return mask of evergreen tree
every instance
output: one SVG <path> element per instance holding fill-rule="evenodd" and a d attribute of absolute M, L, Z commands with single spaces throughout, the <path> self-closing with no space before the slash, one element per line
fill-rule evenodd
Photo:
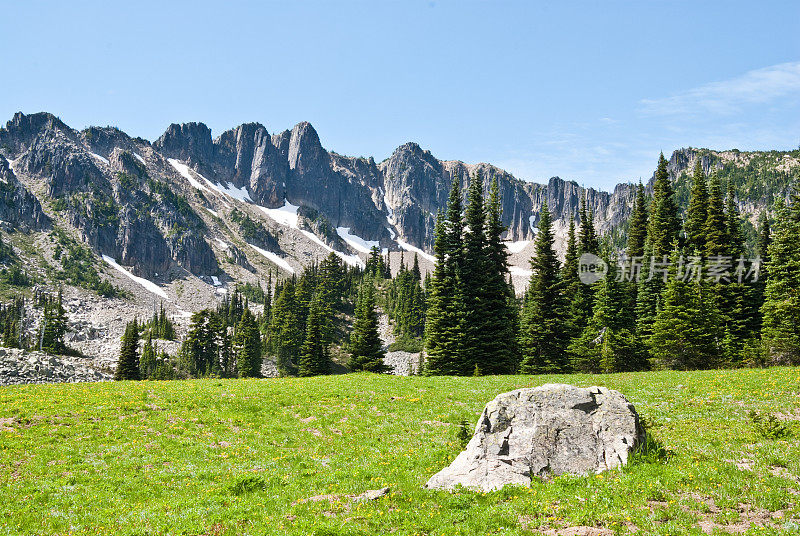
<path fill-rule="evenodd" d="M 759 216 L 758 225 L 758 235 L 757 250 L 762 266 L 762 276 L 766 275 L 763 270 L 769 259 L 769 255 L 768 250 L 771 243 L 771 232 L 770 221 L 766 211 L 762 211 Z"/>
<path fill-rule="evenodd" d="M 740 215 L 734 194 L 731 182 L 729 182 L 725 213 L 726 221 L 726 230 L 728 245 L 727 254 L 732 256 L 734 260 L 744 254 L 745 250 L 744 244 L 745 238 L 742 232 Z"/>
<path fill-rule="evenodd" d="M 691 251 L 705 252 L 706 243 L 705 236 L 709 199 L 706 177 L 701 164 L 701 159 L 698 157 L 694 168 L 689 206 L 687 212 L 685 224 L 685 230 L 687 243 Z"/>
<path fill-rule="evenodd" d="M 716 171 L 711 174 L 709 181 L 709 195 L 705 233 L 706 241 L 705 254 L 710 257 L 727 254 L 728 246 L 728 234 L 724 209 L 724 204 L 720 182 Z"/>
<path fill-rule="evenodd" d="M 587 285 L 571 277 L 565 283 L 565 295 L 569 301 L 567 306 L 569 311 L 568 320 L 568 333 L 571 338 L 580 334 L 587 324 L 591 316 L 595 296 L 596 284 Z M 586 207 L 586 197 L 581 200 L 580 213 L 581 225 L 578 244 L 578 253 L 582 255 L 587 253 L 595 255 L 599 254 L 599 242 L 594 228 L 593 215 Z M 576 267 L 574 278 L 578 276 Z"/>
<path fill-rule="evenodd" d="M 541 210 L 538 234 L 535 243 L 535 254 L 531 261 L 532 276 L 524 299 L 521 326 L 520 343 L 523 359 L 519 369 L 523 373 L 563 372 L 568 368 L 567 345 L 567 334 L 565 328 L 566 315 L 558 260 L 553 247 L 554 240 L 549 210 L 546 201 Z"/>
<path fill-rule="evenodd" d="M 672 186 L 667 169 L 667 162 L 661 152 L 659 159 L 653 187 L 653 196 L 648 224 L 647 243 L 652 254 L 658 258 L 668 255 L 672 252 L 673 244 L 680 241 L 680 234 L 681 226 Z"/>
<path fill-rule="evenodd" d="M 634 312 L 624 282 L 617 281 L 616 262 L 608 259 L 609 270 L 604 280 L 598 284 L 592 316 L 584 331 L 569 347 L 573 358 L 573 368 L 583 372 L 602 373 L 644 370 L 648 368 L 648 353 L 645 344 L 631 328 L 634 324 Z"/>
<path fill-rule="evenodd" d="M 487 251 L 488 246 L 485 232 L 486 216 L 483 193 L 483 177 L 479 170 L 473 175 L 468 192 L 468 204 L 466 210 L 460 285 L 460 292 L 462 297 L 460 325 L 461 345 L 465 350 L 460 357 L 459 375 L 471 375 L 477 366 L 484 371 L 495 367 L 491 361 L 494 357 L 491 352 L 493 334 L 487 328 L 490 313 L 487 308 L 487 290 L 490 266 Z"/>
<path fill-rule="evenodd" d="M 324 326 L 324 307 L 323 300 L 320 294 L 316 294 L 311 303 L 307 324 L 305 341 L 301 349 L 298 371 L 298 375 L 304 377 L 325 374 L 329 371 L 329 355 Z"/>
<path fill-rule="evenodd" d="M 796 192 L 789 207 L 779 206 L 773 236 L 768 248 L 768 262 L 766 268 L 768 276 L 762 310 L 763 320 L 762 335 L 769 361 L 773 363 L 788 364 L 800 364 L 800 286 L 800 210 L 800 197 Z"/>
<path fill-rule="evenodd" d="M 139 337 L 139 328 L 137 320 L 135 319 L 127 324 L 122 340 L 119 359 L 114 378 L 116 380 L 140 380 L 138 349 Z"/>
<path fill-rule="evenodd" d="M 298 310 L 295 301 L 295 281 L 293 277 L 284 283 L 281 288 L 277 290 L 273 308 L 269 342 L 272 351 L 277 357 L 277 367 L 282 375 L 290 375 L 296 373 L 296 360 L 299 355 L 302 343 L 305 337 L 305 333 L 301 331 Z"/>
<path fill-rule="evenodd" d="M 141 355 L 139 359 L 139 372 L 142 379 L 154 379 L 157 364 L 156 357 L 156 351 L 152 339 L 152 335 L 148 333 L 147 338 L 143 347 Z"/>
<path fill-rule="evenodd" d="M 673 269 L 665 288 L 663 305 L 658 310 L 648 343 L 653 356 L 660 367 L 683 370 L 711 368 L 716 365 L 719 349 L 716 328 L 718 324 L 712 298 L 707 293 L 707 286 L 697 281 L 686 281 L 677 277 Z M 678 266 L 677 251 L 673 256 L 673 267 Z"/>
<path fill-rule="evenodd" d="M 586 205 L 586 198 L 587 194 L 581 199 L 580 212 L 580 220 L 579 254 L 588 253 L 599 254 L 599 242 L 594 225 L 594 217 L 593 213 Z"/>
<path fill-rule="evenodd" d="M 219 360 L 220 347 L 218 337 L 221 331 L 221 320 L 212 310 L 204 309 L 192 315 L 189 328 L 179 351 L 179 355 L 181 367 L 192 377 L 203 377 L 218 373 L 220 369 Z"/>
<path fill-rule="evenodd" d="M 648 226 L 648 210 L 644 187 L 640 180 L 637 186 L 635 200 L 630 219 L 627 247 L 627 254 L 630 258 L 643 256 Z"/>
<path fill-rule="evenodd" d="M 425 372 L 432 375 L 457 375 L 463 372 L 461 352 L 460 323 L 462 308 L 460 281 L 462 249 L 461 238 L 463 226 L 461 219 L 461 193 L 458 179 L 454 178 L 448 202 L 447 216 L 439 215 L 436 222 L 434 249 L 436 257 L 435 268 L 429 285 L 430 291 L 426 321 L 425 348 L 426 355 Z"/>
<path fill-rule="evenodd" d="M 508 251 L 501 238 L 507 229 L 502 222 L 502 207 L 497 179 L 493 178 L 491 185 L 486 217 L 486 233 L 487 239 L 486 254 L 487 264 L 486 273 L 485 306 L 483 358 L 477 364 L 480 374 L 511 374 L 517 370 L 519 350 L 517 344 L 518 320 L 516 300 L 513 285 L 509 284 Z"/>
<path fill-rule="evenodd" d="M 579 258 L 578 247 L 576 239 L 576 231 L 574 219 L 570 213 L 569 222 L 568 235 L 565 253 L 565 261 L 562 270 L 562 279 L 564 282 L 565 293 L 568 300 L 572 300 L 575 295 L 577 287 L 581 282 L 580 281 L 578 272 L 579 268 Z"/>
<path fill-rule="evenodd" d="M 644 249 L 644 260 L 639 280 L 636 286 L 636 302 L 637 332 L 645 340 L 652 334 L 652 327 L 659 309 L 665 284 L 663 274 L 659 274 L 655 263 L 668 264 L 668 257 L 673 250 L 673 246 L 680 243 L 680 232 L 681 226 L 674 198 L 674 194 L 667 170 L 667 162 L 662 154 L 660 154 L 654 183 L 653 196 L 648 217 L 647 236 Z"/>
<path fill-rule="evenodd" d="M 341 306 L 344 277 L 345 279 L 344 267 L 340 258 L 335 253 L 330 253 L 319 266 L 316 291 L 319 296 L 319 312 L 322 331 L 323 343 L 327 347 L 332 343 L 334 335 L 334 320 L 335 311 Z"/>
<path fill-rule="evenodd" d="M 352 371 L 385 372 L 389 369 L 384 363 L 385 354 L 382 348 L 381 340 L 378 331 L 378 317 L 375 306 L 374 284 L 368 277 L 363 285 L 358 302 L 358 306 L 355 323 L 351 334 L 349 367 Z"/>
<path fill-rule="evenodd" d="M 232 343 L 232 349 L 235 354 L 237 372 L 239 377 L 259 377 L 261 373 L 262 355 L 262 348 L 260 334 L 256 320 L 249 308 L 245 308 L 242 313 L 239 321 L 236 325 L 234 332 L 234 337 Z"/>
<path fill-rule="evenodd" d="M 56 300 L 51 297 L 44 298 L 43 316 L 38 335 L 38 350 L 55 354 L 64 354 L 67 350 L 64 340 L 67 328 L 67 323 L 66 312 L 63 307 L 61 290 Z"/>
<path fill-rule="evenodd" d="M 373 279 L 378 278 L 383 278 L 385 275 L 388 268 L 388 263 L 384 261 L 380 248 L 377 246 L 373 246 L 368 257 L 365 270 Z"/>
<path fill-rule="evenodd" d="M 744 357 L 745 347 L 751 339 L 755 337 L 760 321 L 758 290 L 750 281 L 739 281 L 738 277 L 732 276 L 730 281 L 719 284 L 714 290 L 722 299 L 721 309 L 722 319 L 725 324 L 725 334 L 724 353 L 728 365 L 738 365 Z M 731 183 L 729 182 L 725 213 L 726 225 L 726 257 L 731 259 L 732 266 L 738 266 L 739 262 L 743 262 L 745 239 L 742 232 L 738 207 L 734 197 Z"/>

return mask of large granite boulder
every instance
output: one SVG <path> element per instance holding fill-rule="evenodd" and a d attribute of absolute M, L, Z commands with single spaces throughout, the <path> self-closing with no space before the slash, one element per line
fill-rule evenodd
<path fill-rule="evenodd" d="M 449 489 L 461 485 L 486 491 L 498 489 L 507 484 L 529 485 L 532 478 L 567 473 L 579 475 L 597 473 L 625 465 L 633 449 L 644 439 L 644 431 L 634 408 L 620 392 L 601 387 L 581 388 L 563 384 L 548 384 L 537 387 L 521 389 L 501 394 L 485 406 L 472 438 L 465 449 L 449 466 L 430 478 L 426 488 Z"/>

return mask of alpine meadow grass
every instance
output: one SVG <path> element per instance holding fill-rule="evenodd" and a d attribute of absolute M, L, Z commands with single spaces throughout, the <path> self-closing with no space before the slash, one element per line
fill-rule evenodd
<path fill-rule="evenodd" d="M 588 376 L 402 377 L 368 374 L 260 380 L 205 380 L 16 386 L 0 388 L 0 534 L 184 535 L 285 534 L 342 535 L 371 534 L 423 535 L 534 534 L 576 526 L 604 528 L 616 534 L 698 534 L 744 527 L 748 534 L 787 534 L 800 532 L 800 368 L 774 368 L 692 372 L 654 372 Z M 626 468 L 597 475 L 565 476 L 490 493 L 430 491 L 422 488 L 428 477 L 452 461 L 462 448 L 460 422 L 467 421 L 470 433 L 484 404 L 501 392 L 551 382 L 608 386 L 625 394 L 647 424 L 650 440 Z M 353 501 L 352 496 L 389 486 L 390 494 L 372 501 Z"/>

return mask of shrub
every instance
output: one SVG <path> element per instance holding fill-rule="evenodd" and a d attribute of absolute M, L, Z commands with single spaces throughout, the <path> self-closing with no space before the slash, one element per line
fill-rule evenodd
<path fill-rule="evenodd" d="M 781 421 L 771 414 L 760 414 L 751 409 L 749 416 L 758 435 L 765 439 L 786 439 L 792 437 L 792 430 L 786 423 Z"/>
<path fill-rule="evenodd" d="M 258 476 L 245 476 L 238 479 L 229 486 L 229 491 L 234 495 L 238 496 L 265 489 L 266 484 L 263 478 Z"/>

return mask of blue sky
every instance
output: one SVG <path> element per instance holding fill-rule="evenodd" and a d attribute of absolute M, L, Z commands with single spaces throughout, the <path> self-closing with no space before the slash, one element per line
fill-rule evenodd
<path fill-rule="evenodd" d="M 501 2 L 437 1 L 285 2 L 5 2 L 0 8 L 0 122 L 17 112 L 51 111 L 74 127 L 114 124 L 130 134 L 153 140 L 172 122 L 203 121 L 217 134 L 243 122 L 260 121 L 273 133 L 307 119 L 317 128 L 324 146 L 342 154 L 374 156 L 379 162 L 405 141 L 415 141 L 439 158 L 494 163 L 527 180 L 542 181 L 555 175 L 600 188 L 651 175 L 659 152 L 687 146 L 750 149 L 792 149 L 800 146 L 800 2 Z"/>

